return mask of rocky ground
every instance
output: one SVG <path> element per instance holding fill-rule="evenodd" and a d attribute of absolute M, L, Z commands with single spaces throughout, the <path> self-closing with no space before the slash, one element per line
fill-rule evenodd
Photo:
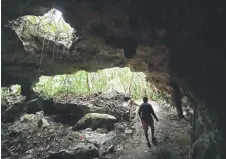
<path fill-rule="evenodd" d="M 2 158 L 36 159 L 45 158 L 55 159 L 68 158 L 81 158 L 85 159 L 102 158 L 114 158 L 123 159 L 130 158 L 139 159 L 137 158 L 146 159 L 151 157 L 156 159 L 175 158 L 182 159 L 187 155 L 190 139 L 189 131 L 190 127 L 188 122 L 184 120 L 179 120 L 175 114 L 166 106 L 160 106 L 153 102 L 151 102 L 160 121 L 156 123 L 156 130 L 157 144 L 152 146 L 151 151 L 146 147 L 143 132 L 138 118 L 136 112 L 139 103 L 133 102 L 126 102 L 128 95 L 117 93 L 119 92 L 112 92 L 110 93 L 99 93 L 92 95 L 78 96 L 72 95 L 66 96 L 62 96 L 57 99 L 49 100 L 45 100 L 38 98 L 26 103 L 23 98 L 17 98 L 22 100 L 14 100 L 14 102 L 6 102 L 2 115 L 2 154 Z M 21 109 L 16 109 L 19 105 Z M 19 112 L 22 115 L 18 116 Z"/>

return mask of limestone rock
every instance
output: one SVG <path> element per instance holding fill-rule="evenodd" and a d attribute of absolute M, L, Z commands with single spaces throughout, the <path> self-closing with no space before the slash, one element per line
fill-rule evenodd
<path fill-rule="evenodd" d="M 109 130 L 113 128 L 114 126 L 115 121 L 116 123 L 116 118 L 114 116 L 106 114 L 94 113 L 90 113 L 86 115 L 81 119 L 77 122 L 77 124 L 71 129 L 76 130 L 84 129 L 88 127 L 89 127 L 93 129 L 101 128 L 105 128 Z"/>
<path fill-rule="evenodd" d="M 102 134 L 95 131 L 86 131 L 86 128 L 85 130 L 81 130 L 80 132 L 84 137 L 86 140 L 92 143 L 93 143 L 99 147 L 99 152 L 101 156 L 106 155 L 107 149 L 112 149 L 110 148 L 113 144 L 116 148 L 117 145 L 121 144 L 121 142 L 125 140 L 125 136 L 122 134 L 120 134 L 115 131 L 111 131 L 108 133 L 106 133 Z"/>
<path fill-rule="evenodd" d="M 111 145 L 108 147 L 107 148 L 105 151 L 105 152 L 102 153 L 102 156 L 104 156 L 110 153 L 113 153 L 115 150 L 115 146 L 113 145 Z"/>
<path fill-rule="evenodd" d="M 28 122 L 34 119 L 35 118 L 35 114 L 26 114 L 22 116 L 21 115 L 20 120 L 22 122 Z"/>
<path fill-rule="evenodd" d="M 108 130 L 106 129 L 101 128 L 97 128 L 96 132 L 97 132 L 101 134 L 107 134 L 108 132 Z"/>
<path fill-rule="evenodd" d="M 207 134 L 204 134 L 199 137 L 193 144 L 189 154 L 189 159 L 193 159 L 197 158 L 204 159 L 210 159 L 217 158 L 216 147 L 217 142 L 213 140 L 213 136 L 215 136 L 211 133 Z"/>
<path fill-rule="evenodd" d="M 122 133 L 126 130 L 127 124 L 128 123 L 122 122 L 118 123 L 117 123 L 113 126 L 115 126 L 115 130 Z"/>
<path fill-rule="evenodd" d="M 78 117 L 79 118 L 80 118 L 84 115 L 84 111 L 80 108 L 78 104 L 74 103 L 76 104 L 69 104 L 56 102 L 55 104 L 54 102 L 54 107 L 56 110 L 58 112 L 65 115 L 72 115 L 72 114 Z"/>
<path fill-rule="evenodd" d="M 126 135 L 131 135 L 133 132 L 134 131 L 130 129 L 126 129 L 125 132 Z"/>
<path fill-rule="evenodd" d="M 98 158 L 99 156 L 98 148 L 92 144 L 79 143 L 76 147 L 69 147 L 68 149 L 62 150 L 58 152 L 50 152 L 49 155 L 49 159 L 81 159 L 79 158 L 89 159 Z"/>
<path fill-rule="evenodd" d="M 49 157 L 47 158 L 52 159 L 65 159 L 63 158 L 68 159 L 74 159 L 74 152 L 69 150 L 62 150 L 58 152 L 49 152 Z"/>
<path fill-rule="evenodd" d="M 99 157 L 99 153 L 97 147 L 93 144 L 86 144 L 80 143 L 75 149 L 75 158 L 83 158 L 90 159 L 97 158 Z"/>
<path fill-rule="evenodd" d="M 12 122 L 21 115 L 21 114 L 27 107 L 26 98 L 22 96 L 17 96 L 19 97 L 12 98 L 12 99 L 9 103 L 8 101 L 7 107 L 2 114 L 2 121 L 5 122 Z"/>
<path fill-rule="evenodd" d="M 49 124 L 47 120 L 43 118 L 39 120 L 37 124 L 38 126 L 38 128 L 45 128 L 49 126 Z"/>
<path fill-rule="evenodd" d="M 27 133 L 27 132 L 39 129 L 45 128 L 50 126 L 50 124 L 47 119 L 49 119 L 44 117 L 44 112 L 40 111 L 35 114 L 25 114 L 20 117 L 20 120 L 18 120 L 14 121 L 14 124 L 9 127 L 8 128 L 9 131 L 19 133 Z"/>
<path fill-rule="evenodd" d="M 111 132 L 102 134 L 95 131 L 91 131 L 86 129 L 81 131 L 80 131 L 82 135 L 83 135 L 85 139 L 92 143 L 94 143 L 98 145 L 100 146 L 98 147 L 105 147 L 102 149 L 106 149 L 111 145 L 112 145 L 113 140 L 118 137 L 114 131 L 109 131 Z"/>
<path fill-rule="evenodd" d="M 53 99 L 51 99 L 53 98 L 49 99 L 36 98 L 28 102 L 28 113 L 35 113 L 41 111 L 43 111 L 48 114 L 54 114 L 55 112 L 55 108 L 53 106 L 54 102 L 53 104 Z"/>
<path fill-rule="evenodd" d="M 112 145 L 108 147 L 106 152 L 109 153 L 111 153 L 115 151 L 115 149 L 114 145 Z"/>

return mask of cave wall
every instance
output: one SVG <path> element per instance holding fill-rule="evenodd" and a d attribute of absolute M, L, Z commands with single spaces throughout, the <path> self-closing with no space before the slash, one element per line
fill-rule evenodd
<path fill-rule="evenodd" d="M 220 0 L 212 2 L 204 1 L 190 1 L 180 0 L 170 1 L 162 0 L 156 1 L 142 0 L 120 0 L 110 1 L 98 0 L 92 1 L 88 0 L 68 1 L 26 1 L 22 4 L 16 1 L 2 0 L 2 31 L 4 34 L 2 42 L 2 60 L 6 63 L 2 63 L 2 67 L 12 80 L 18 79 L 24 77 L 31 83 L 42 74 L 55 74 L 72 73 L 79 69 L 83 69 L 93 71 L 107 67 L 122 66 L 129 66 L 135 71 L 142 71 L 148 74 L 150 79 L 164 91 L 170 93 L 172 92 L 172 88 L 168 84 L 171 80 L 176 82 L 186 92 L 190 92 L 200 101 L 205 101 L 205 106 L 210 114 L 215 117 L 217 126 L 225 138 L 226 130 L 224 122 L 226 120 L 224 104 L 224 95 L 225 89 L 224 84 L 226 79 L 225 48 L 226 44 L 225 35 L 226 22 L 225 21 L 225 2 Z M 76 29 L 80 40 L 72 45 L 71 54 L 68 56 L 59 57 L 56 61 L 56 66 L 53 72 L 50 62 L 44 62 L 41 73 L 36 66 L 31 67 L 31 71 L 25 71 L 27 68 L 28 61 L 21 59 L 17 67 L 14 62 L 9 67 L 9 59 L 13 57 L 16 41 L 16 35 L 9 29 L 4 27 L 8 20 L 12 20 L 24 15 L 42 15 L 47 9 L 54 7 L 62 11 L 66 22 Z M 22 52 L 23 47 L 19 41 L 20 50 L 18 54 L 22 57 L 31 57 L 32 64 L 39 63 L 38 57 L 40 56 Z M 50 60 L 52 52 L 46 49 L 46 61 Z M 9 70 L 16 66 L 17 70 L 13 72 Z M 34 70 L 38 71 L 35 75 L 31 74 Z M 83 54 L 82 58 L 75 60 Z M 16 75 L 16 72 L 21 75 Z M 91 53 L 95 50 L 94 54 Z"/>

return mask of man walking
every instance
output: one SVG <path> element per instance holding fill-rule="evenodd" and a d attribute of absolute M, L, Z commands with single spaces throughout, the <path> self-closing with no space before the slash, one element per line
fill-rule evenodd
<path fill-rule="evenodd" d="M 154 136 L 154 123 L 153 116 L 158 122 L 158 119 L 153 109 L 151 104 L 148 103 L 148 98 L 146 97 L 143 98 L 143 102 L 140 106 L 138 112 L 139 116 L 141 120 L 144 131 L 145 137 L 147 141 L 147 146 L 150 147 L 151 147 L 151 146 L 148 136 L 148 126 L 150 126 L 151 127 L 152 141 L 155 139 Z"/>

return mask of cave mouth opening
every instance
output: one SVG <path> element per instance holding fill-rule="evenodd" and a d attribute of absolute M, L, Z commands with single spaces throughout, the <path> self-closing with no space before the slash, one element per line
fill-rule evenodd
<path fill-rule="evenodd" d="M 121 68 L 116 67 L 93 72 L 79 71 L 74 74 L 69 74 L 53 76 L 41 76 L 36 84 L 33 85 L 33 89 L 37 96 L 27 102 L 27 111 L 20 114 L 19 119 L 12 123 L 9 131 L 19 130 L 23 135 L 29 131 L 37 131 L 36 125 L 41 121 L 45 129 L 39 133 L 45 139 L 52 135 L 54 129 L 54 135 L 67 142 L 66 145 L 62 144 L 63 147 L 69 147 L 67 144 L 84 142 L 90 143 L 95 142 L 101 147 L 107 146 L 100 141 L 105 140 L 112 144 L 116 142 L 116 146 L 122 146 L 127 137 L 134 135 L 135 138 L 127 144 L 131 145 L 135 143 L 132 142 L 137 142 L 142 147 L 144 141 L 145 141 L 140 121 L 137 115 L 137 110 L 141 101 L 144 96 L 148 96 L 152 105 L 160 121 L 155 123 L 156 127 L 156 132 L 157 142 L 164 143 L 164 147 L 158 146 L 159 155 L 166 153 L 170 156 L 177 152 L 169 147 L 172 143 L 177 147 L 181 148 L 182 155 L 186 155 L 191 141 L 190 132 L 190 127 L 188 122 L 176 119 L 176 114 L 171 112 L 171 108 L 167 107 L 166 103 L 158 104 L 162 99 L 156 87 L 146 81 L 146 75 L 142 72 L 132 72 L 129 67 Z M 17 86 L 18 91 L 12 91 L 15 90 L 15 86 L 11 88 L 12 93 L 20 93 L 20 86 Z M 40 136 L 33 134 L 32 137 L 39 142 Z M 55 148 L 57 144 L 50 143 L 47 139 L 45 144 L 52 144 L 51 146 Z M 25 146 L 29 146 L 31 138 L 26 138 L 28 144 Z M 128 101 L 128 97 L 132 97 L 133 101 Z M 8 155 L 8 152 L 4 150 L 4 155 Z M 17 135 L 16 138 L 21 138 L 22 135 Z M 56 101 L 50 98 L 58 98 Z M 23 125 L 23 131 L 19 126 Z M 2 136 L 8 136 L 5 132 Z M 7 149 L 8 144 L 3 145 Z M 33 149 L 38 149 L 38 145 Z M 15 146 L 19 143 L 14 142 Z M 10 98 L 15 102 L 14 98 Z M 140 150 L 135 149 L 135 152 Z M 170 139 L 174 142 L 168 141 Z"/>
<path fill-rule="evenodd" d="M 62 12 L 54 8 L 53 8 L 46 13 L 42 16 L 27 15 L 20 17 L 15 20 L 12 20 L 9 24 L 10 28 L 15 31 L 17 35 L 22 42 L 26 51 L 30 52 L 34 52 L 37 48 L 37 40 L 43 41 L 43 39 L 48 40 L 53 42 L 57 45 L 60 45 L 64 47 L 62 48 L 70 49 L 74 40 L 75 40 L 76 35 L 75 37 L 76 30 L 69 25 L 71 24 L 66 23 L 63 17 Z"/>
<path fill-rule="evenodd" d="M 38 82 L 33 86 L 33 90 L 41 95 L 45 97 L 51 98 L 63 94 L 75 94 L 79 95 L 86 94 L 91 94 L 101 92 L 116 92 L 128 94 L 134 100 L 139 100 L 146 96 L 152 100 L 163 100 L 164 97 L 160 95 L 159 91 L 154 85 L 147 81 L 147 76 L 142 72 L 134 72 L 128 67 L 121 68 L 117 67 L 112 67 L 114 68 L 110 68 L 99 70 L 96 72 L 89 72 L 81 70 L 73 74 L 68 74 L 52 76 L 41 76 Z"/>
<path fill-rule="evenodd" d="M 114 67 L 112 68 L 104 69 L 93 72 L 89 72 L 82 70 L 79 71 L 74 74 L 67 74 L 52 76 L 40 76 L 39 81 L 32 86 L 29 96 L 31 98 L 27 98 L 27 95 L 22 93 L 24 90 L 22 86 L 18 85 L 13 85 L 9 87 L 2 87 L 2 104 L 4 107 L 3 111 L 5 111 L 10 103 L 19 102 L 25 97 L 28 101 L 28 106 L 25 111 L 29 114 L 33 114 L 39 111 L 43 110 L 45 114 L 53 115 L 56 114 L 61 114 L 61 119 L 55 119 L 63 123 L 72 125 L 79 119 L 83 116 L 85 112 L 79 109 L 75 110 L 81 113 L 80 115 L 71 113 L 71 109 L 69 105 L 72 104 L 73 106 L 73 101 L 78 98 L 82 98 L 90 100 L 99 100 L 97 99 L 91 99 L 97 96 L 101 96 L 97 98 L 109 98 L 110 102 L 114 102 L 114 100 L 123 99 L 123 102 L 117 106 L 124 107 L 128 107 L 133 101 L 135 105 L 140 105 L 144 96 L 148 97 L 150 102 L 164 103 L 165 105 L 170 106 L 168 103 L 170 97 L 158 91 L 157 87 L 148 81 L 145 73 L 141 72 L 134 72 L 128 67 L 121 68 L 119 67 Z M 63 110 L 54 107 L 62 107 L 62 102 L 65 107 L 68 107 L 68 110 Z M 153 107 L 159 113 L 159 107 Z M 18 96 L 18 100 L 13 98 Z M 61 106 L 55 106 L 59 103 Z M 111 97 L 115 97 L 112 100 Z M 73 119 L 78 118 L 77 120 Z"/>

